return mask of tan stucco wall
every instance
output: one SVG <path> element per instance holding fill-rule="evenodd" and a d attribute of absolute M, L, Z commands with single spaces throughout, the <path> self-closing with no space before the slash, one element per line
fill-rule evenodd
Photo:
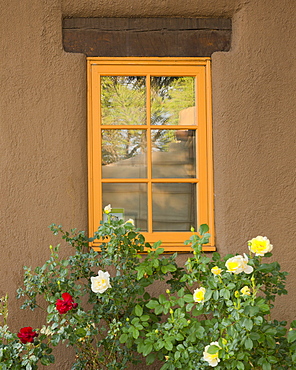
<path fill-rule="evenodd" d="M 280 319 L 295 319 L 295 303 L 296 275 L 294 266 L 296 257 L 295 238 L 296 204 L 295 174 L 296 109 L 295 98 L 296 72 L 295 68 L 296 8 L 295 0 L 120 0 L 10 0 L 0 0 L 0 63 L 1 87 L 0 100 L 1 226 L 0 272 L 1 276 L 0 295 L 9 292 L 11 314 L 10 323 L 15 331 L 21 326 L 38 324 L 41 320 L 34 313 L 18 311 L 20 303 L 14 299 L 16 287 L 22 282 L 22 265 L 35 266 L 42 263 L 48 255 L 48 244 L 58 242 L 46 227 L 53 222 L 62 224 L 67 228 L 87 229 L 86 92 L 86 65 L 84 55 L 66 54 L 62 48 L 61 20 L 63 16 L 107 16 L 111 17 L 148 16 L 182 16 L 187 17 L 210 16 L 233 16 L 233 38 L 231 52 L 213 54 L 213 121 L 216 245 L 221 254 L 244 252 L 247 239 L 260 234 L 267 235 L 274 245 L 274 256 L 290 274 L 288 282 L 289 296 L 280 298 L 275 315 Z M 66 355 L 59 353 L 57 364 L 50 369 L 70 369 L 70 364 Z"/>

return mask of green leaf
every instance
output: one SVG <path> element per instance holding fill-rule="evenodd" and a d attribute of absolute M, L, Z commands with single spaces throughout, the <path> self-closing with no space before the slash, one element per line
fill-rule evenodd
<path fill-rule="evenodd" d="M 155 307 L 154 311 L 155 309 L 155 314 L 158 315 L 162 313 L 163 311 L 163 306 L 159 304 Z"/>
<path fill-rule="evenodd" d="M 147 365 L 150 365 L 155 361 L 156 357 L 156 353 L 152 352 L 153 353 L 149 353 L 148 357 L 147 355 L 146 361 Z"/>
<path fill-rule="evenodd" d="M 262 370 L 271 370 L 271 365 L 268 361 L 264 359 L 262 362 Z"/>
<path fill-rule="evenodd" d="M 245 348 L 249 350 L 253 348 L 253 342 L 250 338 L 246 338 L 245 342 L 244 343 Z"/>
<path fill-rule="evenodd" d="M 177 293 L 179 297 L 183 297 L 184 295 L 184 288 L 181 288 Z"/>
<path fill-rule="evenodd" d="M 207 301 L 211 298 L 213 291 L 209 289 L 207 289 L 204 296 L 204 300 Z"/>
<path fill-rule="evenodd" d="M 143 350 L 142 354 L 144 355 L 142 356 L 147 356 L 151 352 L 153 348 L 151 343 L 147 343 L 149 344 L 145 344 Z"/>
<path fill-rule="evenodd" d="M 259 340 L 260 339 L 260 335 L 256 332 L 251 332 L 250 334 L 250 338 L 253 340 Z"/>
<path fill-rule="evenodd" d="M 217 290 L 215 290 L 213 294 L 213 296 L 214 300 L 218 300 L 219 298 L 219 291 Z"/>
<path fill-rule="evenodd" d="M 50 304 L 49 306 L 48 304 L 47 311 L 49 314 L 55 311 L 55 306 L 56 308 L 55 304 Z"/>
<path fill-rule="evenodd" d="M 255 306 L 246 306 L 244 310 L 244 313 L 250 316 L 255 316 L 259 311 L 260 310 L 259 307 Z"/>
<path fill-rule="evenodd" d="M 173 345 L 170 341 L 166 341 L 165 344 L 165 348 L 169 351 L 171 351 L 173 349 Z"/>
<path fill-rule="evenodd" d="M 165 294 L 160 294 L 159 299 L 159 303 L 162 304 L 166 302 L 167 300 L 167 298 L 163 295 Z"/>
<path fill-rule="evenodd" d="M 258 306 L 260 310 L 261 311 L 265 313 L 269 312 L 270 310 L 270 306 L 267 304 L 263 303 Z"/>
<path fill-rule="evenodd" d="M 175 360 L 178 360 L 179 359 L 181 355 L 180 351 L 176 351 L 174 355 Z"/>
<path fill-rule="evenodd" d="M 272 262 L 274 263 L 267 264 L 263 264 L 259 266 L 258 265 L 257 271 L 262 271 L 260 272 L 266 273 L 273 272 L 279 270 L 279 264 L 276 262 Z"/>
<path fill-rule="evenodd" d="M 288 333 L 288 334 L 287 338 L 289 343 L 291 343 L 295 341 L 296 341 L 296 330 L 290 330 Z"/>
<path fill-rule="evenodd" d="M 135 312 L 136 316 L 142 316 L 143 312 L 143 308 L 138 304 L 135 306 Z"/>
<path fill-rule="evenodd" d="M 249 331 L 251 331 L 253 327 L 253 321 L 250 319 L 247 318 L 245 319 L 243 324 L 245 328 Z"/>
<path fill-rule="evenodd" d="M 244 370 L 245 368 L 244 363 L 240 361 L 239 360 L 236 364 L 236 366 L 237 370 Z"/>
<path fill-rule="evenodd" d="M 274 349 L 276 346 L 276 342 L 273 337 L 269 336 L 266 337 L 266 342 L 267 342 L 269 347 Z"/>
<path fill-rule="evenodd" d="M 184 340 L 184 336 L 180 333 L 177 333 L 175 337 L 176 340 L 179 341 L 183 341 Z"/>
<path fill-rule="evenodd" d="M 224 288 L 220 290 L 220 296 L 225 299 L 229 299 L 230 298 L 230 294 L 229 290 L 226 289 Z"/>
<path fill-rule="evenodd" d="M 207 351 L 209 354 L 216 354 L 219 350 L 220 348 L 218 346 L 214 345 L 210 345 L 210 346 Z"/>
<path fill-rule="evenodd" d="M 158 301 L 154 300 L 150 300 L 146 305 L 146 307 L 150 309 L 154 309 L 159 305 Z"/>
<path fill-rule="evenodd" d="M 193 301 L 193 295 L 191 294 L 185 294 L 183 298 L 186 303 L 192 303 Z"/>
<path fill-rule="evenodd" d="M 75 330 L 75 334 L 79 337 L 81 337 L 81 338 L 86 336 L 86 330 L 82 328 L 77 328 L 79 329 Z"/>
<path fill-rule="evenodd" d="M 47 366 L 51 364 L 52 363 L 54 363 L 54 356 L 52 355 L 47 355 L 43 356 L 40 360 L 41 364 L 45 366 Z"/>
<path fill-rule="evenodd" d="M 200 224 L 199 230 L 199 234 L 202 235 L 208 232 L 209 230 L 209 226 L 206 224 L 202 224 L 201 226 Z"/>
<path fill-rule="evenodd" d="M 139 336 L 139 332 L 136 328 L 132 326 L 131 329 L 132 334 L 134 339 L 137 339 Z"/>
<path fill-rule="evenodd" d="M 128 335 L 125 333 L 121 335 L 119 339 L 120 344 L 121 343 L 125 343 L 128 339 Z"/>
<path fill-rule="evenodd" d="M 183 298 L 179 298 L 176 303 L 178 304 L 176 305 L 180 305 L 178 306 L 183 307 L 185 302 L 184 303 L 184 299 Z"/>

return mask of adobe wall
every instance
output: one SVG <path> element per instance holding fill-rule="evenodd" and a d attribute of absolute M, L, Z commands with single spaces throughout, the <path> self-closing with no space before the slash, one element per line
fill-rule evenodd
<path fill-rule="evenodd" d="M 295 66 L 296 8 L 294 0 L 182 0 L 103 0 L 99 1 L 91 0 L 1 0 L 0 26 L 1 74 L 0 113 L 1 133 L 0 137 L 1 189 L 1 235 L 0 266 L 1 276 L 0 295 L 10 294 L 10 323 L 15 331 L 24 326 L 37 326 L 41 319 L 34 313 L 18 311 L 20 303 L 14 299 L 16 290 L 22 280 L 24 265 L 39 266 L 48 256 L 48 245 L 58 243 L 46 226 L 54 222 L 62 224 L 66 228 L 87 229 L 86 91 L 86 65 L 84 55 L 65 53 L 62 47 L 62 18 L 67 16 L 84 17 L 134 17 L 147 16 L 186 17 L 233 17 L 233 38 L 230 52 L 213 54 L 213 124 L 216 244 L 221 254 L 246 252 L 246 240 L 258 235 L 267 235 L 274 245 L 274 256 L 290 274 L 288 284 L 290 295 L 279 299 L 276 312 L 277 319 L 295 319 L 295 303 L 296 275 L 294 265 L 296 254 L 295 244 L 296 198 L 295 185 L 296 169 L 295 164 L 296 110 L 295 97 L 296 75 Z M 47 369 L 70 369 L 68 351 L 58 353 L 57 364 Z"/>

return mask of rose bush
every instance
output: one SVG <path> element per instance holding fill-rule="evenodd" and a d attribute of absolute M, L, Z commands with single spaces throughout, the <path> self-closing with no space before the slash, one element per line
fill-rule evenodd
<path fill-rule="evenodd" d="M 115 220 L 110 217 L 111 208 L 109 204 L 104 211 L 107 216 L 107 222 L 102 223 L 94 237 L 102 241 L 99 253 L 89 248 L 89 241 L 84 232 L 64 232 L 61 226 L 52 225 L 53 234 L 61 234 L 66 243 L 65 248 L 74 248 L 74 254 L 70 249 L 68 258 L 61 258 L 59 254 L 60 246 L 50 247 L 51 256 L 44 265 L 33 270 L 29 267 L 25 268 L 24 286 L 18 290 L 18 297 L 26 297 L 22 308 L 43 308 L 47 313 L 47 325 L 41 330 L 48 335 L 52 347 L 62 342 L 75 348 L 76 354 L 72 369 L 90 370 L 107 369 L 124 369 L 131 363 L 141 362 L 141 355 L 136 355 L 137 347 L 135 340 L 143 328 L 149 326 L 156 318 L 146 305 L 150 299 L 149 287 L 156 281 L 165 280 L 178 269 L 174 256 L 161 256 L 163 249 L 156 242 L 154 250 L 139 232 L 135 230 L 132 220 L 125 222 L 121 220 Z M 122 341 L 123 327 L 128 338 L 124 344 Z M 143 254 L 145 248 L 149 253 L 146 259 Z"/>
<path fill-rule="evenodd" d="M 141 362 L 145 357 L 148 366 L 157 360 L 161 363 L 161 370 L 187 369 L 252 370 L 289 370 L 296 367 L 296 321 L 289 324 L 270 318 L 276 295 L 286 294 L 285 285 L 286 273 L 281 271 L 278 262 L 263 263 L 261 259 L 271 257 L 272 246 L 267 238 L 259 236 L 248 241 L 247 248 L 250 254 L 221 256 L 216 252 L 210 255 L 203 253 L 202 248 L 209 240 L 208 226 L 202 225 L 185 244 L 190 245 L 193 251 L 184 266 L 178 266 L 175 255 L 164 255 L 160 242 L 150 245 L 130 221 L 115 220 L 110 216 L 112 209 L 109 204 L 105 209 L 107 221 L 102 223 L 94 237 L 101 241 L 100 253 L 88 248 L 89 240 L 82 231 L 64 232 L 61 226 L 52 225 L 53 234 L 61 234 L 63 240 L 74 249 L 74 253 L 69 252 L 69 258 L 61 258 L 59 254 L 60 246 L 50 247 L 51 255 L 44 265 L 35 269 L 25 268 L 24 286 L 18 290 L 18 297 L 25 297 L 23 308 L 34 309 L 42 305 L 47 312 L 47 325 L 40 331 L 40 335 L 46 335 L 52 347 L 62 342 L 75 348 L 76 354 L 72 369 L 88 370 L 109 369 L 117 370 L 128 368 L 129 364 Z M 161 282 L 164 290 L 160 295 L 152 296 L 151 285 Z"/>
<path fill-rule="evenodd" d="M 164 363 L 160 370 L 187 369 L 207 369 L 211 367 L 221 370 L 248 370 L 252 369 L 263 370 L 290 370 L 296 368 L 296 321 L 292 322 L 288 331 L 287 322 L 271 319 L 271 310 L 277 295 L 286 294 L 285 285 L 286 273 L 281 271 L 278 262 L 262 263 L 262 252 L 265 257 L 271 257 L 271 245 L 266 237 L 253 238 L 248 244 L 250 255 L 229 255 L 222 257 L 216 252 L 209 256 L 202 252 L 202 246 L 209 241 L 208 227 L 202 224 L 198 234 L 193 235 L 186 243 L 192 246 L 193 256 L 188 259 L 184 268 L 179 269 L 174 278 L 179 280 L 179 285 L 170 283 L 178 290 L 170 290 L 156 298 L 152 298 L 146 305 L 158 318 L 163 317 L 142 330 L 137 341 L 137 350 L 147 358 L 147 363 L 151 364 L 157 359 Z"/>
<path fill-rule="evenodd" d="M 54 362 L 54 357 L 51 353 L 52 349 L 49 345 L 46 335 L 39 333 L 31 327 L 24 327 L 16 334 L 11 332 L 7 324 L 8 312 L 8 297 L 7 296 L 0 298 L 0 316 L 2 320 L 0 327 L 0 369 L 7 370 L 9 369 L 14 370 L 36 370 L 39 364 L 46 366 Z"/>

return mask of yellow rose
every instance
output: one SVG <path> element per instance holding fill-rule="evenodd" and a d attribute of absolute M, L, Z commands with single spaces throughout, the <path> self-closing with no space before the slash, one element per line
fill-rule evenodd
<path fill-rule="evenodd" d="M 198 289 L 194 290 L 193 297 L 194 301 L 200 303 L 202 303 L 204 301 L 204 297 L 206 290 L 206 289 L 202 287 L 200 288 L 196 288 Z"/>
<path fill-rule="evenodd" d="M 211 272 L 215 275 L 220 275 L 222 271 L 222 269 L 217 266 L 214 266 L 211 270 Z"/>
<path fill-rule="evenodd" d="M 249 250 L 257 256 L 264 256 L 264 254 L 269 252 L 273 249 L 273 245 L 272 245 L 267 237 L 257 236 L 257 237 L 252 239 L 248 241 L 248 246 Z"/>
<path fill-rule="evenodd" d="M 251 295 L 251 292 L 249 287 L 248 286 L 244 286 L 240 291 L 242 294 L 243 295 L 249 295 L 247 296 Z"/>
<path fill-rule="evenodd" d="M 231 272 L 235 274 L 238 274 L 242 272 L 249 274 L 253 272 L 253 267 L 248 265 L 248 258 L 245 253 L 244 256 L 240 255 L 238 255 L 228 259 L 225 264 L 227 268 L 227 272 Z"/>
<path fill-rule="evenodd" d="M 216 346 L 220 348 L 221 348 L 218 343 L 219 342 L 211 342 L 210 345 L 207 345 L 204 350 L 203 355 L 203 360 L 207 361 L 210 366 L 213 367 L 217 366 L 220 361 L 219 357 L 218 356 L 219 351 L 213 354 L 208 353 L 208 350 L 210 346 Z"/>

